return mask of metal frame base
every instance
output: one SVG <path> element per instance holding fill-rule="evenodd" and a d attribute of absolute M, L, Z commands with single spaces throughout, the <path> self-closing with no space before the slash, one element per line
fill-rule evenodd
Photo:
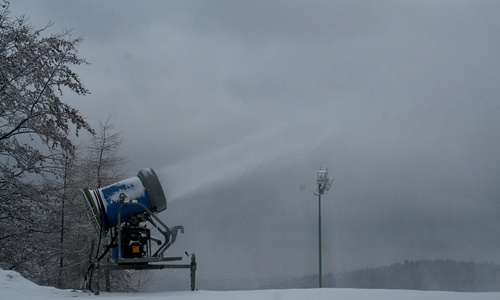
<path fill-rule="evenodd" d="M 100 294 L 100 277 L 101 271 L 122 270 L 150 270 L 173 269 L 190 269 L 191 292 L 196 290 L 195 282 L 196 274 L 197 263 L 196 265 L 196 257 L 194 253 L 191 256 L 191 260 L 190 264 L 153 264 L 145 263 L 129 262 L 135 259 L 121 259 L 128 262 L 114 263 L 104 263 L 97 262 L 96 268 L 97 274 L 97 279 L 96 288 L 94 292 L 95 296 Z M 156 259 L 155 262 L 164 261 L 175 261 L 182 260 L 182 257 L 167 257 L 162 259 Z M 111 288 L 108 280 L 106 283 L 106 292 L 110 292 Z"/>

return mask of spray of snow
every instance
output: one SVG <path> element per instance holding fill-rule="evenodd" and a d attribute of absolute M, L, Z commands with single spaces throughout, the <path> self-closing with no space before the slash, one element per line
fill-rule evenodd
<path fill-rule="evenodd" d="M 206 188 L 212 187 L 217 185 L 235 183 L 245 175 L 268 165 L 278 166 L 300 158 L 305 153 L 321 145 L 328 136 L 317 134 L 311 128 L 286 125 L 288 126 L 279 126 L 271 130 L 247 137 L 231 144 L 220 147 L 212 152 L 171 165 L 156 171 L 167 197 L 168 201 L 171 202 Z"/>

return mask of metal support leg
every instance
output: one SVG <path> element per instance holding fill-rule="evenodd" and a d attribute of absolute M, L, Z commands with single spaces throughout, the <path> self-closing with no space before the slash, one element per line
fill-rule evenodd
<path fill-rule="evenodd" d="M 191 282 L 191 291 L 195 291 L 196 289 L 195 281 L 196 279 L 196 269 L 197 265 L 196 262 L 196 257 L 194 252 L 191 256 L 190 272 Z"/>
<path fill-rule="evenodd" d="M 110 271 L 108 270 L 104 270 L 105 277 L 106 291 L 107 292 L 111 292 L 110 277 Z"/>
<path fill-rule="evenodd" d="M 100 293 L 100 274 L 101 272 L 100 263 L 98 260 L 95 271 L 97 271 L 97 275 L 96 290 L 94 291 L 94 295 L 99 295 Z"/>

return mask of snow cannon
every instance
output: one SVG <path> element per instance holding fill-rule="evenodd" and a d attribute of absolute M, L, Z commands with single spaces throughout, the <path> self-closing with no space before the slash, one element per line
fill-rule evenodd
<path fill-rule="evenodd" d="M 92 271 L 96 267 L 98 276 L 97 282 L 98 286 L 95 293 L 99 295 L 99 278 L 100 270 L 124 270 L 128 269 L 141 270 L 150 270 L 179 268 L 190 269 L 191 281 L 191 289 L 195 290 L 195 281 L 196 261 L 194 253 L 183 252 L 192 259 L 190 264 L 165 264 L 166 262 L 179 261 L 183 260 L 183 256 L 171 257 L 165 257 L 166 250 L 175 242 L 179 231 L 184 234 L 184 227 L 180 225 L 169 227 L 156 215 L 167 208 L 166 198 L 161 185 L 153 169 L 147 168 L 138 172 L 138 175 L 101 188 L 94 189 L 82 188 L 81 194 L 85 200 L 90 221 L 94 224 L 100 241 L 104 233 L 110 233 L 108 243 L 104 248 L 103 253 L 99 256 L 100 246 L 98 249 L 94 260 L 88 268 L 86 280 L 92 281 L 91 277 Z M 106 264 L 100 261 L 107 257 Z M 109 292 L 109 284 L 105 287 Z M 110 255 L 106 256 L 111 251 Z"/>
<path fill-rule="evenodd" d="M 93 220 L 97 230 L 102 232 L 106 232 L 110 229 L 130 220 L 134 217 L 146 213 L 157 213 L 166 209 L 167 205 L 166 199 L 161 185 L 153 169 L 147 168 L 140 171 L 137 176 L 126 179 L 102 188 L 91 190 L 87 188 L 82 190 L 83 194 L 87 201 L 90 212 L 89 214 Z"/>

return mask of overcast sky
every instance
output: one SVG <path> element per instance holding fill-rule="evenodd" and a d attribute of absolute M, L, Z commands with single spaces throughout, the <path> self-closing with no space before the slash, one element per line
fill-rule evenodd
<path fill-rule="evenodd" d="M 175 256 L 185 251 L 198 253 L 200 289 L 209 278 L 246 278 L 311 275 L 318 271 L 318 201 L 315 194 L 318 167 L 328 165 L 334 181 L 331 191 L 322 198 L 323 236 L 323 273 L 369 266 L 378 266 L 409 259 L 446 258 L 500 263 L 500 1 L 109 1 L 16 1 L 11 2 L 12 15 L 26 14 L 37 28 L 54 21 L 51 31 L 73 29 L 73 35 L 85 37 L 78 53 L 92 65 L 74 67 L 91 94 L 82 98 L 67 93 L 63 100 L 78 109 L 95 128 L 109 116 L 124 139 L 121 152 L 132 161 L 129 167 L 131 176 L 147 166 L 156 169 L 169 200 L 167 211 L 159 214 L 169 226 L 184 225 L 186 229 L 168 253 Z"/>

